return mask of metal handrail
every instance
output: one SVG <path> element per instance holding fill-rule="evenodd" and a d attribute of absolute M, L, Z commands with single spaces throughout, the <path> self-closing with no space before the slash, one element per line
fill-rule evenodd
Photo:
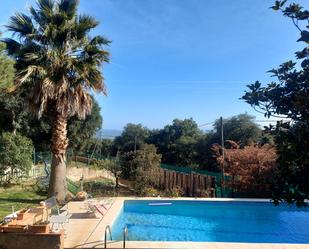
<path fill-rule="evenodd" d="M 112 240 L 112 236 L 111 229 L 110 225 L 107 225 L 105 229 L 104 238 L 104 248 L 107 248 L 107 232 L 109 232 L 110 238 L 110 240 Z"/>
<path fill-rule="evenodd" d="M 125 226 L 123 234 L 123 249 L 125 249 L 126 242 L 126 238 L 128 235 L 128 228 L 129 227 Z"/>

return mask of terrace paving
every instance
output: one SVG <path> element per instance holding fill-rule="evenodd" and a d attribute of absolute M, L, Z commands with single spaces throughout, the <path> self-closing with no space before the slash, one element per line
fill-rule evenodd
<path fill-rule="evenodd" d="M 157 198 L 139 198 L 117 197 L 113 204 L 104 217 L 98 218 L 91 218 L 87 213 L 85 206 L 85 202 L 70 202 L 68 207 L 70 212 L 72 215 L 69 223 L 65 225 L 66 232 L 66 236 L 64 240 L 64 248 L 68 249 L 71 248 L 104 248 L 104 235 L 105 227 L 112 224 L 117 216 L 123 205 L 124 200 L 135 199 L 133 200 L 142 199 L 159 199 Z M 205 242 L 166 242 L 144 241 L 126 241 L 126 248 L 152 248 L 156 249 L 161 248 L 170 248 L 177 249 L 175 248 L 206 249 L 309 249 L 309 244 L 275 244 L 253 243 L 227 243 Z M 107 248 L 123 248 L 123 241 L 107 241 Z M 177 198 L 184 200 L 194 200 L 194 198 Z M 232 200 L 232 199 L 212 199 L 218 201 Z M 259 199 L 251 199 L 247 201 L 266 201 Z M 212 200 L 210 199 L 200 198 L 198 200 Z M 239 199 L 239 201 L 243 201 L 247 199 Z"/>

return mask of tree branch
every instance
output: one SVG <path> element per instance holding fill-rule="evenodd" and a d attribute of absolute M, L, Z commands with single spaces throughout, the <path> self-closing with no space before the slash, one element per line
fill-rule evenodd
<path fill-rule="evenodd" d="M 291 18 L 295 27 L 301 32 L 302 32 L 302 31 L 298 25 L 295 21 L 295 18 L 293 17 Z"/>

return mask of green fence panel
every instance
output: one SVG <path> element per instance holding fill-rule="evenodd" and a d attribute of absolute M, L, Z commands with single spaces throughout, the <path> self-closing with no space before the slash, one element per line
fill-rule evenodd
<path fill-rule="evenodd" d="M 66 179 L 67 181 L 67 190 L 73 194 L 74 195 L 76 195 L 80 190 L 80 186 L 79 186 L 74 182 L 68 178 Z"/>
<path fill-rule="evenodd" d="M 194 169 L 189 168 L 191 167 L 181 166 L 171 165 L 165 164 L 161 164 L 161 168 L 169 170 L 171 170 L 179 172 L 188 174 L 195 173 L 202 175 L 211 176 L 216 177 L 216 180 L 220 181 L 221 179 L 221 173 L 219 172 L 213 172 L 204 170 Z M 231 177 L 229 176 L 224 176 L 225 181 L 226 180 L 230 180 Z"/>

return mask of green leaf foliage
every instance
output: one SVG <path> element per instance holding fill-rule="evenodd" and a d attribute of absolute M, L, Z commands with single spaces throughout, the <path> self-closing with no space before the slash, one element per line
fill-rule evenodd
<path fill-rule="evenodd" d="M 309 177 L 309 141 L 308 137 L 309 133 L 309 128 L 308 123 L 303 123 L 299 122 L 292 125 L 288 123 L 283 123 L 277 126 L 273 131 L 276 135 L 276 139 L 277 149 L 280 153 L 278 158 L 279 168 L 275 176 L 275 183 L 273 186 L 273 198 L 276 204 L 282 201 L 286 201 L 290 203 L 295 203 L 299 206 L 304 206 L 304 200 L 308 199 L 309 195 L 309 189 L 308 185 Z"/>
<path fill-rule="evenodd" d="M 2 90 L 9 87 L 13 85 L 13 81 L 15 72 L 14 65 L 14 61 L 7 56 L 5 50 L 5 44 L 1 42 L 0 43 L 0 90 Z"/>
<path fill-rule="evenodd" d="M 14 38 L 7 38 L 3 40 L 6 45 L 8 54 L 14 58 L 16 62 L 16 68 L 15 87 L 20 88 L 27 89 L 25 99 L 28 101 L 31 112 L 40 118 L 45 114 L 51 116 L 60 113 L 65 116 L 77 116 L 83 119 L 91 110 L 91 103 L 90 90 L 106 94 L 106 89 L 104 83 L 104 78 L 101 71 L 101 67 L 104 63 L 109 61 L 109 53 L 102 47 L 109 45 L 110 41 L 101 36 L 90 37 L 90 33 L 99 23 L 92 17 L 84 14 L 79 16 L 77 12 L 79 0 L 59 0 L 55 1 L 45 0 L 37 0 L 37 5 L 29 7 L 29 13 L 17 13 L 11 17 L 7 27 L 8 31 L 12 32 Z"/>
<path fill-rule="evenodd" d="M 305 205 L 304 200 L 309 198 L 309 128 L 309 99 L 308 95 L 309 91 L 309 65 L 308 60 L 309 26 L 307 25 L 309 21 L 309 11 L 297 4 L 291 3 L 284 8 L 280 5 L 282 1 L 276 1 L 275 6 L 277 8 L 279 3 L 283 15 L 289 17 L 301 35 L 298 41 L 304 42 L 305 48 L 300 51 L 296 52 L 296 62 L 290 61 L 283 63 L 277 68 L 269 71 L 276 80 L 264 86 L 258 82 L 250 85 L 242 98 L 245 101 L 258 111 L 262 113 L 267 117 L 277 117 L 286 119 L 291 121 L 282 122 L 278 122 L 276 126 L 270 126 L 269 131 L 273 134 L 279 155 L 278 161 L 278 170 L 275 179 L 276 184 L 273 187 L 273 197 L 276 203 L 282 201 L 295 202 L 299 205 Z"/>
<path fill-rule="evenodd" d="M 24 93 L 17 91 L 19 92 L 10 93 L 0 92 L 0 130 L 10 132 L 18 132 L 25 136 L 31 138 L 37 151 L 46 151 L 50 149 L 51 137 L 51 131 L 52 123 L 50 119 L 45 115 L 39 120 L 28 112 L 26 103 L 24 101 Z M 70 148 L 76 151 L 85 150 L 88 145 L 90 140 L 102 126 L 102 118 L 100 112 L 100 108 L 96 100 L 93 98 L 92 102 L 93 102 L 91 114 L 87 115 L 84 120 L 80 120 L 75 116 L 68 119 L 68 135 Z"/>
<path fill-rule="evenodd" d="M 8 132 L 4 132 L 0 139 L 0 173 L 4 174 L 3 173 L 8 170 L 12 171 L 18 170 L 23 173 L 27 173 L 31 169 L 32 163 L 32 158 L 33 146 L 31 140 L 17 133 L 16 135 Z"/>
<path fill-rule="evenodd" d="M 223 119 L 224 136 L 224 140 L 231 140 L 236 142 L 242 147 L 258 142 L 258 141 L 261 136 L 261 130 L 255 122 L 255 117 L 247 114 L 240 114 L 227 119 Z M 215 131 L 212 139 L 216 139 L 216 143 L 220 143 L 221 139 L 221 127 L 220 120 L 216 120 L 214 127 Z"/>
<path fill-rule="evenodd" d="M 127 179 L 135 180 L 140 183 L 142 182 L 146 187 L 157 182 L 157 174 L 160 168 L 161 159 L 161 155 L 157 153 L 157 150 L 155 146 L 150 144 L 144 144 L 140 149 L 136 151 L 127 152 L 120 154 L 120 160 L 122 176 Z"/>
<path fill-rule="evenodd" d="M 127 152 L 140 149 L 144 144 L 149 136 L 149 129 L 145 127 L 141 124 L 136 124 L 128 123 L 124 128 L 124 129 L 121 135 L 115 138 L 115 140 L 113 144 L 113 152 L 115 156 L 117 152 L 118 151 Z"/>
<path fill-rule="evenodd" d="M 89 140 L 101 129 L 103 121 L 100 112 L 100 108 L 96 100 L 93 98 L 93 102 L 91 114 L 87 115 L 85 119 L 83 120 L 79 120 L 76 116 L 69 119 L 68 124 L 68 132 L 69 144 L 69 148 L 74 150 L 75 151 L 83 151 L 87 145 Z"/>
<path fill-rule="evenodd" d="M 27 122 L 29 114 L 26 110 L 24 102 L 24 100 L 21 96 L 21 93 L 10 93 L 3 91 L 1 92 L 0 93 L 0 130 L 3 131 L 13 132 L 20 131 L 24 131 L 28 130 Z"/>
<path fill-rule="evenodd" d="M 196 167 L 195 158 L 197 153 L 195 148 L 198 140 L 202 135 L 203 133 L 198 127 L 197 123 L 191 118 L 182 120 L 176 118 L 171 125 L 166 125 L 162 130 L 156 130 L 152 131 L 147 143 L 153 143 L 158 148 L 158 152 L 162 155 L 162 161 L 165 163 L 179 165 L 183 165 L 192 167 Z"/>

